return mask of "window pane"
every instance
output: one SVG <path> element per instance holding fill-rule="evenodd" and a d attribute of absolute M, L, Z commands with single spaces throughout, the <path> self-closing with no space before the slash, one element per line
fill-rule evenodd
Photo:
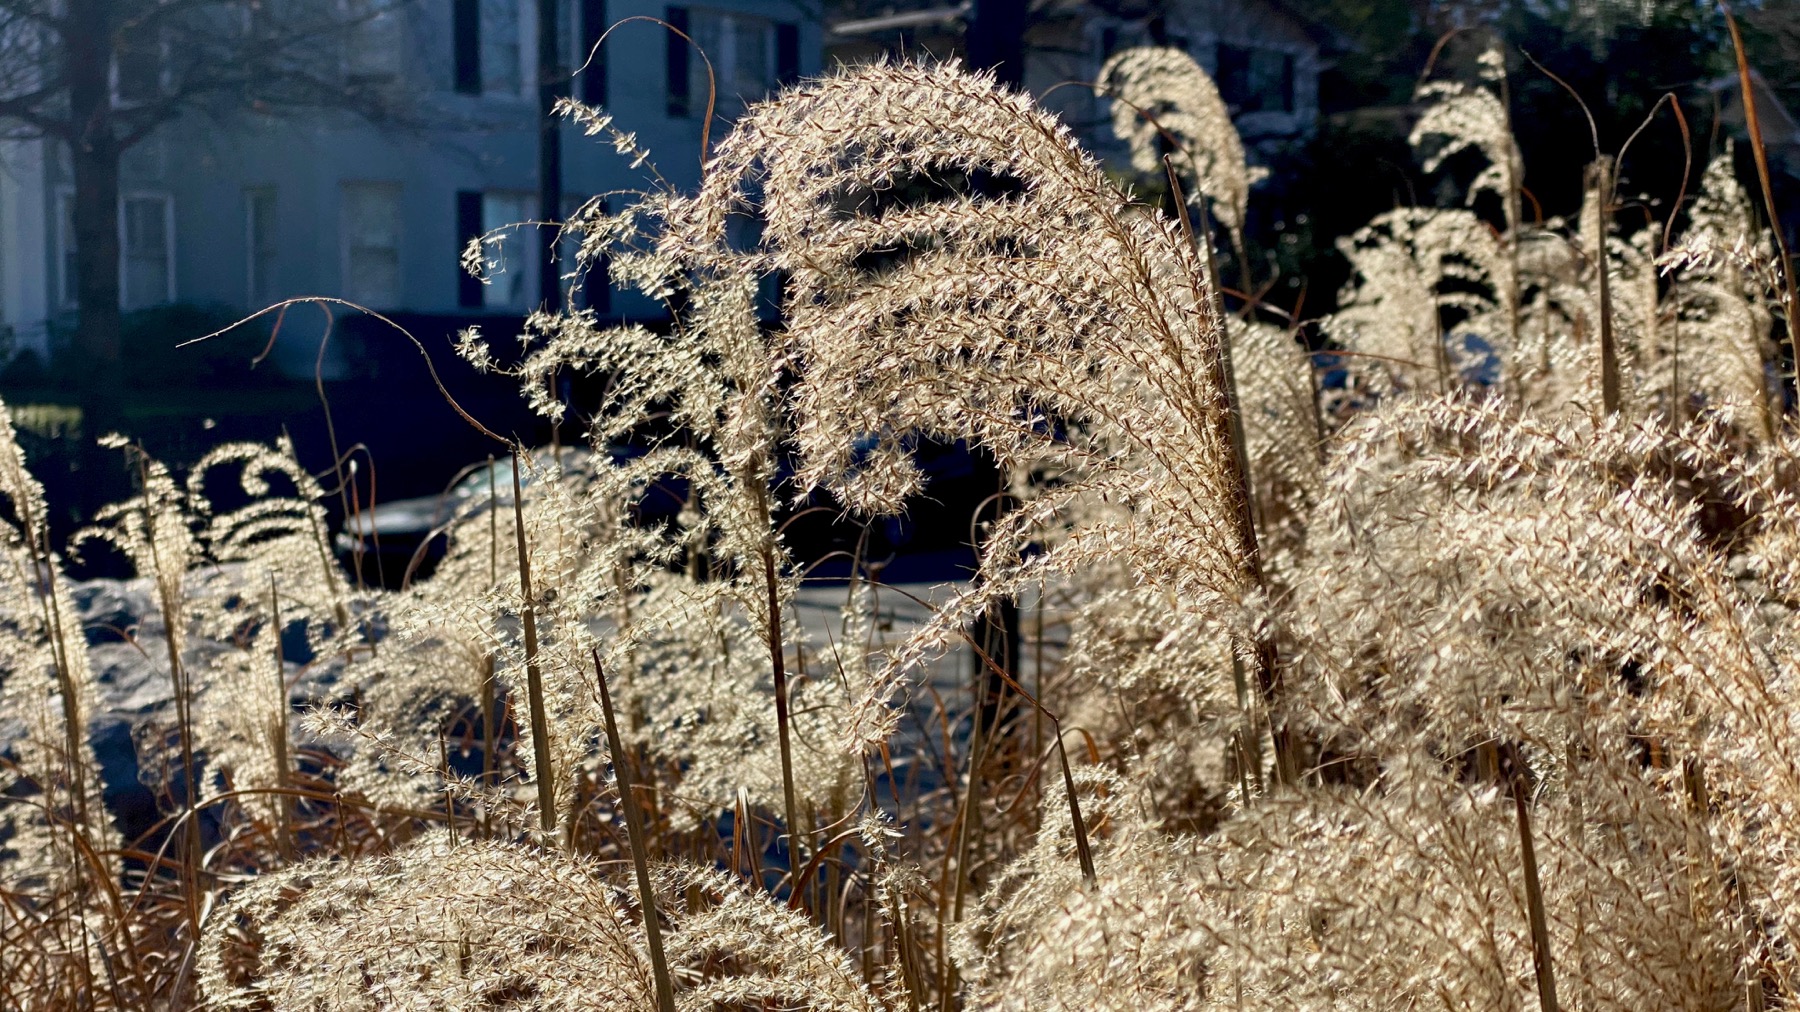
<path fill-rule="evenodd" d="M 1221 44 L 1218 49 L 1218 73 L 1216 78 L 1223 100 L 1237 112 L 1293 111 L 1293 95 L 1294 59 L 1291 54 L 1267 48 L 1255 48 Z"/>
<path fill-rule="evenodd" d="M 398 184 L 388 183 L 347 183 L 344 187 L 345 228 L 352 244 L 366 246 L 396 246 L 399 219 Z"/>
<path fill-rule="evenodd" d="M 727 94 L 722 64 L 725 55 L 719 45 L 722 29 L 722 18 L 716 12 L 694 9 L 689 11 L 689 32 L 695 46 L 713 60 L 713 71 L 718 77 L 719 98 L 724 99 Z M 687 92 L 692 113 L 697 117 L 703 115 L 713 86 L 708 76 L 707 61 L 695 53 L 688 61 L 689 82 Z"/>
<path fill-rule="evenodd" d="M 349 251 L 348 264 L 350 275 L 346 288 L 346 297 L 349 301 L 372 308 L 391 307 L 398 303 L 399 279 L 398 251 L 391 247 L 354 247 Z"/>
<path fill-rule="evenodd" d="M 342 184 L 342 232 L 344 247 L 344 298 L 372 307 L 393 307 L 400 301 L 399 254 L 400 185 L 395 183 L 361 182 Z"/>
<path fill-rule="evenodd" d="M 704 10 L 692 10 L 690 14 L 690 32 L 696 43 L 713 61 L 712 68 L 716 78 L 718 115 L 733 116 L 740 112 L 744 103 L 757 101 L 764 97 L 774 84 L 772 63 L 773 23 L 763 18 Z M 702 108 L 709 86 L 705 61 L 695 59 L 690 64 L 690 92 L 695 109 Z"/>
<path fill-rule="evenodd" d="M 147 101 L 157 97 L 161 89 L 162 47 L 158 39 L 133 39 L 128 37 L 122 40 L 115 56 L 115 94 L 121 103 L 129 104 Z"/>
<path fill-rule="evenodd" d="M 122 300 L 123 308 L 132 309 L 161 304 L 169 299 L 169 241 L 167 217 L 167 197 L 133 197 L 125 200 L 122 207 L 123 255 L 124 270 Z"/>
<path fill-rule="evenodd" d="M 536 290 L 531 283 L 534 275 L 536 228 L 510 229 L 506 227 L 531 219 L 535 195 L 522 192 L 491 191 L 483 194 L 482 229 L 491 239 L 486 249 L 488 284 L 484 285 L 483 304 L 485 308 L 524 311 Z"/>
<path fill-rule="evenodd" d="M 734 95 L 747 102 L 760 100 L 772 84 L 769 55 L 770 23 L 762 19 L 738 16 L 731 19 L 735 44 Z"/>
<path fill-rule="evenodd" d="M 345 58 L 345 72 L 350 79 L 375 80 L 390 78 L 398 74 L 400 67 L 401 39 L 401 15 L 389 0 L 345 0 L 344 9 L 348 19 Z"/>
<path fill-rule="evenodd" d="M 479 24 L 480 42 L 480 63 L 484 93 L 521 94 L 521 41 L 518 0 L 481 0 Z"/>

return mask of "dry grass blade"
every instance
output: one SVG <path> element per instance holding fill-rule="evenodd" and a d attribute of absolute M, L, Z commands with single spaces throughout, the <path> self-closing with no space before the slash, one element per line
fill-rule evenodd
<path fill-rule="evenodd" d="M 597 688 L 603 711 L 608 747 L 617 784 L 621 810 L 626 821 L 632 860 L 637 880 L 647 945 L 653 969 L 657 1003 L 660 1012 L 676 1012 L 671 974 L 663 946 L 661 923 L 648 867 L 647 842 L 636 797 L 634 780 L 619 731 L 610 693 L 599 653 L 595 649 L 593 656 Z"/>
<path fill-rule="evenodd" d="M 534 750 L 533 779 L 537 786 L 540 829 L 548 836 L 553 836 L 557 829 L 556 781 L 552 761 L 552 745 L 539 654 L 536 601 L 533 594 L 528 544 L 524 522 L 520 455 L 516 446 L 512 452 L 513 507 L 520 586 L 529 714 Z"/>
<path fill-rule="evenodd" d="M 276 835 L 278 851 L 284 862 L 293 860 L 291 801 L 286 792 L 290 786 L 291 760 L 289 754 L 289 697 L 282 639 L 283 631 L 279 594 L 275 582 L 275 576 L 271 572 L 269 590 L 275 686 L 275 711 L 271 716 L 269 731 L 276 769 L 275 785 L 278 793 L 274 797 L 277 815 Z"/>
<path fill-rule="evenodd" d="M 1551 943 L 1546 921 L 1543 892 L 1539 877 L 1539 868 L 1532 832 L 1528 798 L 1529 788 L 1523 772 L 1515 772 L 1511 778 L 1510 791 L 1513 798 L 1527 902 L 1533 961 L 1538 998 L 1542 1012 L 1559 1012 Z"/>

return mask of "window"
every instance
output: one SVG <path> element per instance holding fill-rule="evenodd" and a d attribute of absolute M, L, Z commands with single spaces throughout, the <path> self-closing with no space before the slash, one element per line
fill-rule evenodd
<path fill-rule="evenodd" d="M 761 99 L 776 85 L 799 77 L 799 27 L 751 15 L 696 9 L 672 7 L 667 9 L 667 21 L 690 34 L 695 44 L 710 57 L 716 81 L 718 111 L 729 116 L 741 109 L 743 104 Z M 706 62 L 692 57 L 687 43 L 670 32 L 667 67 L 670 116 L 685 117 L 704 109 L 709 87 Z"/>
<path fill-rule="evenodd" d="M 113 58 L 111 77 L 114 104 L 121 106 L 137 105 L 159 98 L 166 91 L 166 45 L 159 33 L 151 32 L 148 38 L 134 38 L 127 33 L 121 40 Z"/>
<path fill-rule="evenodd" d="M 160 304 L 174 300 L 172 199 L 165 195 L 134 195 L 123 198 L 120 211 L 121 279 L 121 308 L 131 310 Z"/>
<path fill-rule="evenodd" d="M 1221 44 L 1218 48 L 1217 81 L 1222 98 L 1235 112 L 1242 113 L 1271 111 L 1280 112 L 1294 112 L 1294 86 L 1295 60 L 1292 54 L 1270 49 Z"/>
<path fill-rule="evenodd" d="M 467 94 L 479 94 L 481 89 L 480 34 L 479 0 L 454 0 L 453 12 L 453 37 L 454 91 Z"/>
<path fill-rule="evenodd" d="M 533 219 L 536 200 L 535 194 L 522 191 L 487 191 L 482 194 L 481 215 L 482 232 L 490 237 L 485 250 L 488 283 L 483 286 L 482 306 L 487 309 L 525 312 L 536 297 L 537 227 L 513 228 L 509 227 Z"/>
<path fill-rule="evenodd" d="M 400 302 L 399 234 L 400 230 L 400 184 L 385 182 L 353 182 L 341 184 L 341 221 L 343 284 L 344 299 L 373 308 L 391 308 Z"/>
<path fill-rule="evenodd" d="M 275 302 L 274 272 L 277 247 L 276 218 L 276 193 L 274 187 L 254 187 L 245 189 L 246 261 L 246 305 L 253 310 Z"/>
<path fill-rule="evenodd" d="M 390 80 L 399 75 L 402 46 L 401 14 L 393 0 L 340 0 L 340 8 L 345 20 L 346 35 L 343 61 L 345 77 L 352 82 L 374 82 Z"/>
<path fill-rule="evenodd" d="M 458 191 L 456 211 L 457 226 L 458 302 L 460 307 L 524 313 L 537 294 L 537 227 L 512 228 L 535 217 L 536 195 L 525 191 Z M 471 240 L 485 236 L 483 276 L 473 276 L 461 267 L 461 254 Z"/>
<path fill-rule="evenodd" d="M 120 308 L 131 310 L 172 302 L 176 296 L 174 273 L 174 235 L 172 198 L 165 194 L 132 193 L 121 197 L 118 208 Z M 64 187 L 56 195 L 55 241 L 57 274 L 54 293 L 61 310 L 76 309 L 79 303 L 79 261 L 73 214 L 75 199 L 72 191 Z"/>
<path fill-rule="evenodd" d="M 525 39 L 519 0 L 454 0 L 452 11 L 453 60 L 454 65 L 453 86 L 457 92 L 467 94 L 496 94 L 524 96 L 523 63 Z"/>
<path fill-rule="evenodd" d="M 690 12 L 690 34 L 698 46 L 712 58 L 719 103 L 722 108 L 736 101 L 751 101 L 761 98 L 774 82 L 770 49 L 772 26 L 765 18 L 698 10 Z M 703 97 L 708 89 L 704 62 L 696 61 L 690 85 L 690 94 Z"/>
<path fill-rule="evenodd" d="M 522 95 L 521 62 L 522 42 L 518 0 L 480 0 L 480 63 L 482 91 L 489 94 Z"/>

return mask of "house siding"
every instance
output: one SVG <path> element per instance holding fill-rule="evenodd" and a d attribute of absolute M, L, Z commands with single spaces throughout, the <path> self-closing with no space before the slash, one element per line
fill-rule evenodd
<path fill-rule="evenodd" d="M 381 310 L 422 314 L 494 315 L 462 305 L 459 266 L 458 193 L 536 190 L 536 93 L 526 85 L 516 94 L 467 95 L 456 92 L 453 4 L 434 1 L 407 8 L 400 84 L 411 95 L 410 126 L 385 127 L 329 112 L 277 118 L 244 114 L 225 124 L 196 117 L 166 125 L 124 160 L 121 191 L 167 193 L 174 203 L 174 298 L 249 310 L 249 234 L 245 224 L 247 188 L 271 188 L 275 193 L 277 242 L 267 293 L 274 299 L 346 293 L 341 203 L 344 183 L 391 183 L 399 186 L 399 298 Z M 56 195 L 69 187 L 65 154 L 51 141 L 13 143 L 0 152 L 7 170 L 0 180 L 0 319 L 14 330 L 13 347 L 47 351 L 49 325 L 58 316 L 59 248 L 55 234 Z M 664 29 L 643 20 L 622 25 L 608 38 L 603 62 L 610 113 L 650 151 L 657 169 L 673 186 L 690 187 L 699 181 L 700 117 L 670 118 L 666 106 Z M 563 190 L 573 198 L 657 186 L 649 168 L 632 169 L 604 138 L 585 138 L 573 125 L 564 127 Z M 794 56 L 803 75 L 819 71 L 821 30 L 793 4 L 763 0 L 719 0 L 702 6 L 794 25 Z M 664 17 L 664 2 L 566 0 L 564 38 L 573 59 L 581 13 L 602 10 L 611 24 L 635 16 Z M 519 3 L 521 81 L 536 80 L 535 2 Z M 626 317 L 660 316 L 660 307 L 635 294 L 613 293 L 611 312 Z M 575 95 L 594 93 L 577 79 Z M 726 126 L 714 123 L 715 141 Z"/>

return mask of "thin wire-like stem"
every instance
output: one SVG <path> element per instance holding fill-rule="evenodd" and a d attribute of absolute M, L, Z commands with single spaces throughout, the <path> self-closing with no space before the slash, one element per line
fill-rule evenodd
<path fill-rule="evenodd" d="M 761 549 L 761 555 L 768 613 L 765 631 L 770 659 L 777 720 L 778 747 L 782 777 L 784 816 L 787 831 L 789 868 L 791 872 L 800 867 L 802 852 L 800 841 L 802 830 L 798 820 L 797 792 L 794 784 L 790 725 L 791 721 L 788 678 L 786 670 L 783 628 L 775 561 L 775 548 L 772 539 Z M 766 508 L 766 491 L 763 498 Z"/>

